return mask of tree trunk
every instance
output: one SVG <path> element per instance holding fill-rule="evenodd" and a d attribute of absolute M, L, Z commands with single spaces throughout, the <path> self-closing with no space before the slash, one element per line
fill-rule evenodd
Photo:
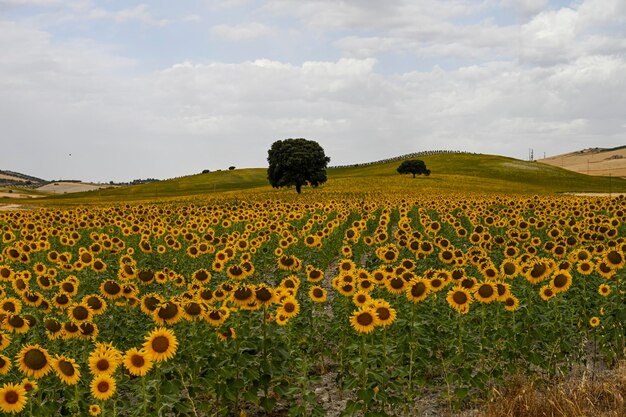
<path fill-rule="evenodd" d="M 414 179 L 416 174 L 414 173 L 413 173 L 412 174 Z"/>
<path fill-rule="evenodd" d="M 296 183 L 296 190 L 299 195 L 301 192 L 301 190 L 302 184 L 298 183 Z"/>

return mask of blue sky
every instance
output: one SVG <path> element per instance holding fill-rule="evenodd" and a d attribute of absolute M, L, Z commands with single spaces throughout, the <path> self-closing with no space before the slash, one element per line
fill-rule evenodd
<path fill-rule="evenodd" d="M 3 128 L 0 167 L 49 179 L 79 179 L 87 181 L 124 181 L 139 178 L 166 178 L 233 166 L 266 167 L 267 150 L 275 140 L 298 136 L 318 141 L 331 158 L 331 165 L 365 162 L 423 150 L 450 149 L 526 158 L 531 147 L 538 158 L 586 148 L 624 146 L 626 139 L 626 3 L 622 0 L 306 0 L 250 0 L 159 2 L 76 0 L 0 0 L 0 124 Z"/>

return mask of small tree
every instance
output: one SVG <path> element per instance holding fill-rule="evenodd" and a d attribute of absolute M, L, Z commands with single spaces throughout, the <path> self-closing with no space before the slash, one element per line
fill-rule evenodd
<path fill-rule="evenodd" d="M 411 173 L 414 179 L 416 174 L 422 175 L 423 174 L 427 176 L 430 175 L 430 170 L 427 169 L 425 163 L 420 160 L 405 160 L 397 169 L 397 173 L 404 174 Z"/>
<path fill-rule="evenodd" d="M 268 152 L 268 161 L 269 165 L 267 173 L 267 177 L 271 185 L 275 188 L 295 185 L 297 193 L 301 193 L 301 186 L 309 184 L 312 186 L 317 186 L 327 181 L 326 172 L 327 165 L 330 161 L 330 158 L 326 156 L 323 149 L 317 142 L 301 138 L 295 139 L 291 138 L 274 142 Z"/>

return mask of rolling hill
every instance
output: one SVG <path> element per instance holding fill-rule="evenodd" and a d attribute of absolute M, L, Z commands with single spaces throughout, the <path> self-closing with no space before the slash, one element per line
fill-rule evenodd
<path fill-rule="evenodd" d="M 559 167 L 576 172 L 593 176 L 611 176 L 626 178 L 626 146 L 608 149 L 598 148 L 591 148 L 538 160 L 538 162 Z"/>
<path fill-rule="evenodd" d="M 542 163 L 523 161 L 502 156 L 459 153 L 445 153 L 420 157 L 432 172 L 431 176 L 412 179 L 410 175 L 401 175 L 395 172 L 401 158 L 385 162 L 327 169 L 328 181 L 315 190 L 305 186 L 303 193 L 323 192 L 338 193 L 347 191 L 364 193 L 379 192 L 396 192 L 400 193 L 419 192 L 429 193 L 474 192 L 486 192 L 532 194 L 577 193 L 626 193 L 626 179 L 590 176 Z M 195 196 L 226 195 L 237 198 L 254 193 L 277 193 L 287 195 L 296 195 L 293 189 L 271 189 L 266 178 L 266 168 L 247 168 L 198 174 L 146 184 L 78 193 L 52 196 L 37 199 L 37 204 L 51 205 L 109 203 L 125 201 L 173 199 L 182 199 Z"/>

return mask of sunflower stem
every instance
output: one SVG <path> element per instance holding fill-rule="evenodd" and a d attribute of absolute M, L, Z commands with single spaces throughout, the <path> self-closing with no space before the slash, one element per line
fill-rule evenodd
<path fill-rule="evenodd" d="M 267 339 L 267 324 L 266 322 L 267 308 L 265 304 L 263 305 L 262 326 L 262 349 L 264 365 L 269 369 L 267 366 L 267 349 L 266 345 Z M 268 392 L 269 384 L 264 384 L 263 389 L 264 397 L 267 401 L 268 396 Z"/>
<path fill-rule="evenodd" d="M 157 417 L 161 415 L 161 395 L 160 388 L 162 384 L 161 383 L 161 368 L 159 364 L 157 364 L 156 367 L 156 377 L 158 384 L 158 386 L 156 390 L 156 401 L 155 401 Z"/>
<path fill-rule="evenodd" d="M 186 393 L 187 397 L 191 404 L 193 414 L 195 417 L 199 417 L 196 409 L 195 403 L 189 392 L 189 388 L 187 384 L 185 382 L 182 371 L 178 368 L 179 377 L 180 375 L 180 380 Z"/>
<path fill-rule="evenodd" d="M 361 358 L 362 364 L 361 387 L 364 391 L 367 387 L 367 351 L 365 348 L 365 339 L 366 335 L 361 335 Z M 364 401 L 364 413 L 365 415 L 368 409 L 368 404 Z"/>
<path fill-rule="evenodd" d="M 146 380 L 146 376 L 142 376 L 142 386 L 143 406 L 143 417 L 147 417 L 147 397 Z"/>
<path fill-rule="evenodd" d="M 415 303 L 411 303 L 411 315 L 410 336 L 410 340 L 409 344 L 410 354 L 409 366 L 408 383 L 407 403 L 412 403 L 413 397 L 413 363 L 415 347 L 414 333 L 415 319 L 415 310 L 416 308 Z"/>

